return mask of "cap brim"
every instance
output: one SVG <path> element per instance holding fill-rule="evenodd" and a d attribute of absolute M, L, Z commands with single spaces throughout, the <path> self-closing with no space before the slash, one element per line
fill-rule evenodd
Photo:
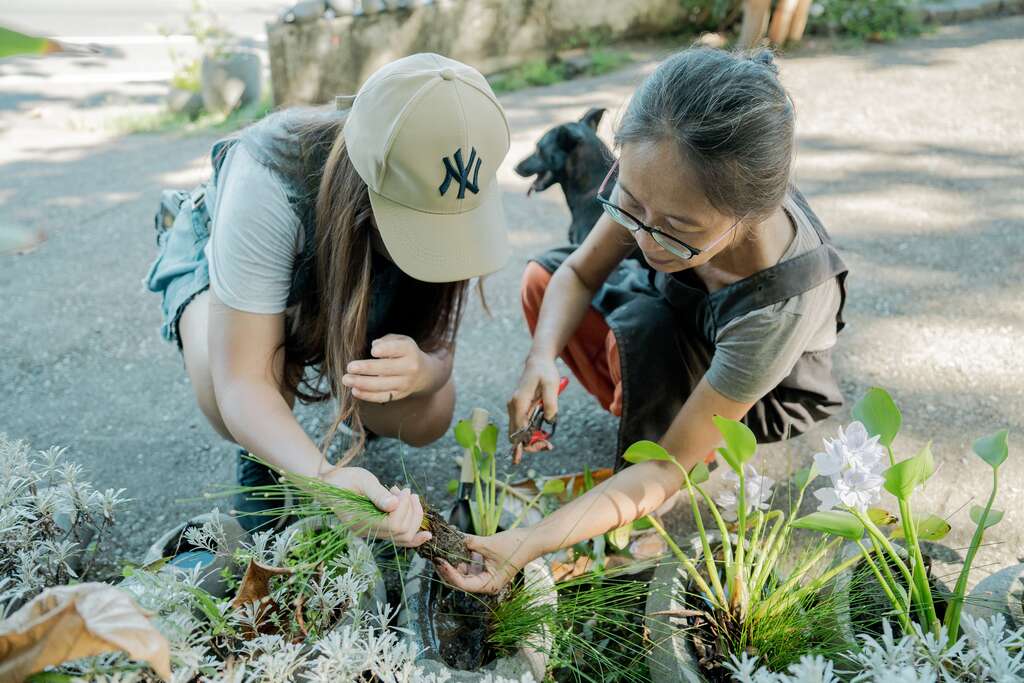
<path fill-rule="evenodd" d="M 501 189 L 493 182 L 476 208 L 465 212 L 449 214 L 425 213 L 396 203 L 370 190 L 369 195 L 375 221 L 385 246 L 396 265 L 404 272 L 415 279 L 427 282 L 453 282 L 493 273 L 504 266 L 510 256 Z"/>

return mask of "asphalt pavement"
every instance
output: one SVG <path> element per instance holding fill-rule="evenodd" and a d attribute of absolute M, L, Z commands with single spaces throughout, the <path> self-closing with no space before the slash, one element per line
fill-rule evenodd
<path fill-rule="evenodd" d="M 836 350 L 837 372 L 851 401 L 875 384 L 890 389 L 903 410 L 905 428 L 897 446 L 907 456 L 930 440 L 940 469 L 919 497 L 916 509 L 952 518 L 951 548 L 963 546 L 971 531 L 964 508 L 987 493 L 991 475 L 968 450 L 974 437 L 1009 426 L 1013 452 L 1000 477 L 1005 520 L 991 531 L 979 565 L 1005 564 L 1022 551 L 1024 483 L 1024 356 L 1019 347 L 1023 330 L 1024 149 L 1024 16 L 950 26 L 925 37 L 834 51 L 826 43 L 780 58 L 781 77 L 795 99 L 798 115 L 797 182 L 833 234 L 851 269 L 848 323 Z M 162 187 L 189 187 L 209 174 L 207 154 L 215 134 L 119 136 L 102 122 L 118 112 L 156 107 L 164 81 L 60 84 L 86 72 L 161 71 L 141 56 L 119 64 L 101 56 L 96 67 L 21 59 L 0 63 L 0 220 L 46 229 L 50 240 L 32 254 L 0 257 L 0 430 L 42 448 L 65 444 L 100 486 L 124 487 L 135 501 L 120 526 L 115 549 L 125 558 L 136 556 L 163 528 L 212 505 L 201 494 L 231 479 L 232 449 L 214 435 L 197 410 L 176 350 L 158 338 L 159 302 L 140 285 L 154 253 L 152 217 Z M 633 88 L 656 64 L 646 59 L 614 74 L 503 95 L 514 135 L 512 150 L 499 174 L 515 252 L 512 263 L 484 283 L 491 316 L 474 299 L 460 333 L 455 371 L 459 416 L 483 406 L 504 426 L 504 406 L 530 342 L 518 305 L 518 279 L 529 256 L 565 240 L 569 214 L 557 189 L 527 199 L 525 182 L 510 170 L 548 127 L 578 116 L 593 105 L 611 108 L 601 131 L 606 136 Z M 556 452 L 531 456 L 511 474 L 550 473 L 611 464 L 616 423 L 574 383 L 564 396 Z M 410 449 L 386 440 L 374 444 L 362 461 L 385 481 L 410 479 L 429 500 L 443 505 L 458 449 L 451 437 L 426 449 Z M 759 466 L 781 479 L 808 460 L 845 415 L 790 443 L 763 448 Z M 323 408 L 299 408 L 301 422 L 316 435 L 327 416 Z M 61 25 L 52 34 L 72 35 L 75 25 Z M 113 16 L 110 34 L 127 35 Z M 683 514 L 672 521 L 684 529 Z"/>

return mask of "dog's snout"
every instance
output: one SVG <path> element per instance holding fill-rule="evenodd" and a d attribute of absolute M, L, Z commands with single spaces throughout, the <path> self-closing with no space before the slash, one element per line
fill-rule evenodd
<path fill-rule="evenodd" d="M 546 166 L 538 154 L 534 153 L 519 162 L 514 168 L 514 172 L 523 177 L 529 177 L 540 173 L 546 170 Z"/>

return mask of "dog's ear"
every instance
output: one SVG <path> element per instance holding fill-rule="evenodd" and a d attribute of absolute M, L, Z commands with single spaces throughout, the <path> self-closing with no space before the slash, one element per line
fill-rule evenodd
<path fill-rule="evenodd" d="M 590 127 L 592 130 L 596 131 L 603 116 L 606 112 L 606 108 L 591 108 L 580 118 L 580 122 Z"/>
<path fill-rule="evenodd" d="M 558 126 L 556 140 L 559 147 L 566 152 L 569 152 L 576 148 L 583 140 L 583 135 L 576 125 L 570 124 Z"/>

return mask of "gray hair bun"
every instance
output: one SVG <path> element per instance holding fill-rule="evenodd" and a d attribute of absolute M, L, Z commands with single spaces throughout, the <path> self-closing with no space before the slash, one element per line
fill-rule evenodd
<path fill-rule="evenodd" d="M 772 51 L 765 49 L 763 49 L 749 54 L 748 57 L 751 61 L 765 66 L 775 74 L 778 75 L 779 70 L 774 60 L 774 55 Z"/>

